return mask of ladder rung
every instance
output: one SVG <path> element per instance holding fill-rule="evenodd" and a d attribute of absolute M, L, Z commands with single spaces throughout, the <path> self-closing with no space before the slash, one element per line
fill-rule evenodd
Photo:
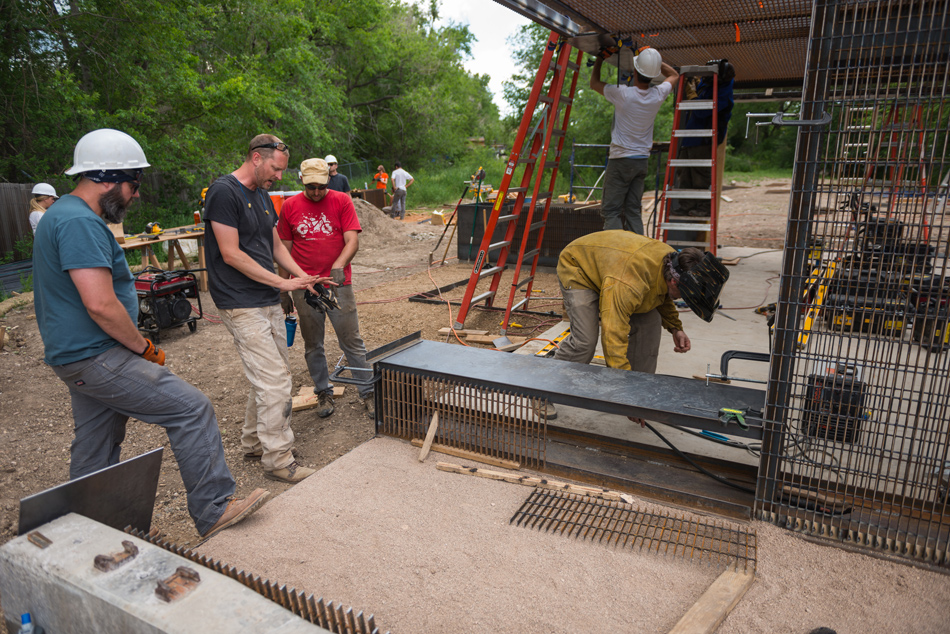
<path fill-rule="evenodd" d="M 519 309 L 520 307 L 526 303 L 529 299 L 527 296 L 516 303 L 512 305 L 512 311 Z"/>
<path fill-rule="evenodd" d="M 513 188 L 509 188 L 506 193 L 523 193 L 527 191 L 527 187 L 517 187 Z"/>
<path fill-rule="evenodd" d="M 518 216 L 517 214 L 507 214 L 509 215 L 499 216 L 499 217 L 496 221 L 496 223 L 508 222 L 519 217 Z"/>
<path fill-rule="evenodd" d="M 665 222 L 660 224 L 660 230 L 673 231 L 681 230 L 686 231 L 707 231 L 711 230 L 711 226 L 708 222 L 700 223 L 669 223 Z"/>
<path fill-rule="evenodd" d="M 684 129 L 674 131 L 674 137 L 684 138 L 685 137 L 712 137 L 712 129 L 690 129 L 688 130 Z"/>
<path fill-rule="evenodd" d="M 549 191 L 545 192 L 540 192 L 537 197 L 537 201 L 544 200 L 545 200 L 551 197 L 553 192 Z"/>
<path fill-rule="evenodd" d="M 665 243 L 671 246 L 686 246 L 701 247 L 710 248 L 710 242 L 684 241 L 678 241 L 680 240 L 672 241 L 669 240 Z"/>
<path fill-rule="evenodd" d="M 560 129 L 556 129 L 552 131 L 552 136 L 555 137 L 563 137 L 567 134 L 564 130 Z"/>
<path fill-rule="evenodd" d="M 696 217 L 692 216 L 684 216 L 675 214 L 671 214 L 666 218 L 666 222 L 680 222 L 697 223 L 702 222 L 709 223 L 709 217 L 707 216 Z"/>
<path fill-rule="evenodd" d="M 680 189 L 678 190 L 667 190 L 665 193 L 666 197 L 670 199 L 687 199 L 710 200 L 712 196 L 712 192 L 709 190 L 695 189 Z"/>
<path fill-rule="evenodd" d="M 543 226 L 545 226 L 546 222 L 545 220 L 542 220 L 532 224 L 529 229 L 529 233 L 534 231 Z"/>
<path fill-rule="evenodd" d="M 481 279 L 488 276 L 505 270 L 506 266 L 493 266 L 495 267 L 488 268 L 481 271 L 478 276 L 480 280 Z"/>
<path fill-rule="evenodd" d="M 566 97 L 562 95 L 560 98 L 558 103 L 559 107 L 565 105 L 573 103 L 573 99 Z M 546 96 L 540 96 L 538 101 L 549 105 L 553 104 L 553 98 Z"/>
<path fill-rule="evenodd" d="M 695 100 L 691 100 L 678 103 L 677 108 L 681 110 L 711 110 L 713 106 L 712 100 Z"/>
<path fill-rule="evenodd" d="M 473 305 L 482 301 L 486 300 L 495 295 L 496 291 L 489 291 L 475 297 L 470 301 L 470 305 Z"/>
<path fill-rule="evenodd" d="M 502 247 L 506 247 L 510 245 L 512 241 L 508 240 L 507 241 L 503 241 L 489 245 L 488 251 L 492 251 Z"/>
<path fill-rule="evenodd" d="M 518 282 L 518 283 L 513 285 L 513 289 L 516 289 L 521 287 L 530 282 L 534 279 L 534 276 L 530 276 Z"/>
<path fill-rule="evenodd" d="M 544 162 L 544 169 L 550 169 L 558 167 L 559 163 L 558 161 L 551 160 Z"/>
<path fill-rule="evenodd" d="M 522 257 L 522 261 L 523 263 L 526 258 L 532 258 L 537 254 L 540 252 L 540 248 L 538 248 L 531 251 L 526 252 Z"/>
<path fill-rule="evenodd" d="M 719 69 L 718 65 L 685 65 L 680 67 L 679 72 L 679 76 L 706 76 L 718 73 Z"/>
<path fill-rule="evenodd" d="M 537 162 L 537 158 L 531 158 L 523 159 L 523 160 L 519 158 L 518 163 L 518 165 L 533 165 Z"/>
<path fill-rule="evenodd" d="M 712 167 L 712 159 L 674 159 L 672 160 L 668 160 L 668 165 L 675 167 Z"/>
<path fill-rule="evenodd" d="M 570 61 L 568 61 L 566 65 L 568 69 L 576 71 L 579 70 L 579 66 L 575 63 Z M 562 65 L 555 63 L 553 67 L 556 69 L 560 69 Z"/>

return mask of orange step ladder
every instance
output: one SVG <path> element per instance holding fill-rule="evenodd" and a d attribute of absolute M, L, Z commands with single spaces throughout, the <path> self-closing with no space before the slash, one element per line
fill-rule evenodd
<path fill-rule="evenodd" d="M 519 221 L 524 214 L 525 222 L 500 335 L 506 335 L 512 312 L 526 307 L 530 297 L 553 193 L 583 53 L 578 50 L 575 62 L 570 61 L 571 48 L 553 31 L 547 43 L 519 128 L 491 214 L 484 229 L 484 234 L 454 326 L 455 330 L 462 328 L 472 306 L 484 301 L 486 307 L 492 307 L 497 297 L 502 275 L 508 267 L 507 261 L 513 245 Z M 491 275 L 489 291 L 474 296 L 478 282 Z M 492 244 L 493 233 L 500 224 L 507 224 L 504 239 Z M 517 166 L 525 166 L 519 187 L 510 187 Z M 508 194 L 517 194 L 510 213 L 502 214 Z M 526 259 L 530 259 L 530 274 L 522 280 L 520 275 Z M 573 72 L 568 95 L 562 94 L 568 72 Z M 550 178 L 544 192 L 541 187 L 546 169 L 550 171 Z M 535 220 L 536 209 L 543 200 L 543 209 L 540 220 Z M 515 296 L 523 286 L 525 297 L 516 303 Z M 540 103 L 541 115 L 536 124 L 531 127 Z M 550 79 L 546 92 L 544 86 L 550 73 Z M 529 140 L 530 150 L 522 152 Z M 493 252 L 498 253 L 491 263 Z M 530 201 L 525 211 L 526 198 Z"/>

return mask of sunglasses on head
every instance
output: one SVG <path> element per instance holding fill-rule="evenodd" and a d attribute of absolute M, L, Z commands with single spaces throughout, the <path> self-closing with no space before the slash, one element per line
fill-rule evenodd
<path fill-rule="evenodd" d="M 274 149 L 278 151 L 285 152 L 289 152 L 289 147 L 287 144 L 280 142 L 272 142 L 270 143 L 262 144 L 251 148 L 251 151 L 258 149 Z"/>
<path fill-rule="evenodd" d="M 328 188 L 328 183 L 320 185 L 314 184 L 306 184 L 305 186 L 307 190 L 311 191 L 315 191 L 317 190 L 322 191 Z"/>

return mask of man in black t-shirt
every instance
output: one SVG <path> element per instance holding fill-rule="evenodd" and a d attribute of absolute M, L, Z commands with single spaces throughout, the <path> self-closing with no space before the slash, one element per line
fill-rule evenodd
<path fill-rule="evenodd" d="M 206 224 L 205 245 L 211 295 L 227 328 L 233 336 L 251 386 L 241 435 L 246 459 L 260 459 L 267 478 L 295 484 L 316 471 L 297 463 L 293 451 L 294 435 L 290 426 L 292 407 L 292 385 L 283 312 L 280 307 L 280 291 L 309 289 L 330 279 L 307 275 L 294 261 L 276 234 L 277 213 L 266 191 L 281 177 L 289 162 L 289 148 L 275 136 L 264 134 L 253 138 L 243 164 L 231 174 L 218 178 L 207 191 L 204 215 Z M 275 261 L 292 275 L 283 279 L 274 270 Z"/>
<path fill-rule="evenodd" d="M 329 171 L 329 175 L 328 188 L 339 192 L 348 193 L 351 189 L 346 176 L 337 172 L 338 164 L 336 157 L 333 155 L 327 155 L 325 158 Z"/>

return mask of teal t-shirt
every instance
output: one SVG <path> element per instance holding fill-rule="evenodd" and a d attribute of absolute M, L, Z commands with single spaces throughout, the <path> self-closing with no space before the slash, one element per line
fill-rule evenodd
<path fill-rule="evenodd" d="M 45 361 L 51 365 L 61 365 L 78 361 L 97 355 L 120 344 L 101 329 L 89 315 L 69 274 L 71 269 L 105 268 L 111 270 L 114 292 L 135 324 L 138 318 L 138 302 L 132 274 L 125 259 L 124 252 L 106 224 L 81 198 L 65 194 L 47 210 L 35 233 L 33 250 L 34 304 L 39 330 L 45 346 Z"/>

